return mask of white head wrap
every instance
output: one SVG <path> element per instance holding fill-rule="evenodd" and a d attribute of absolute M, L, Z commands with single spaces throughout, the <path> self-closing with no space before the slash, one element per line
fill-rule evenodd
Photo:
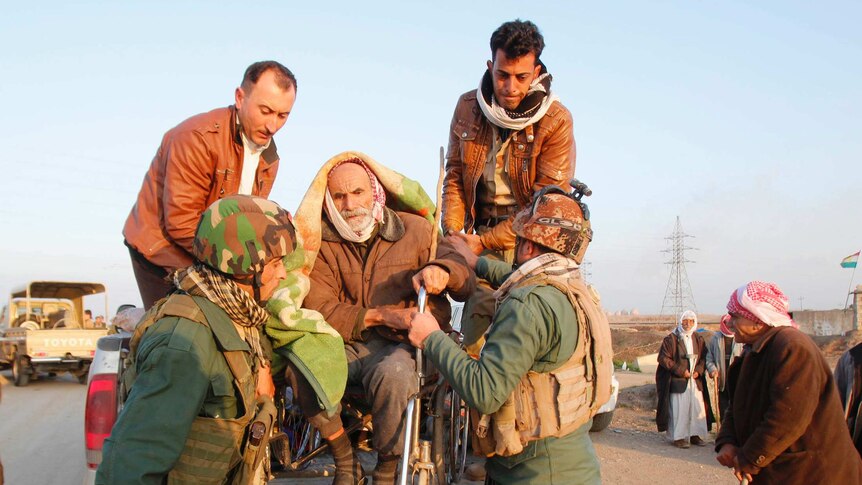
<path fill-rule="evenodd" d="M 698 322 L 697 316 L 695 312 L 690 310 L 686 310 L 680 315 L 676 332 L 681 335 L 691 336 L 697 328 Z M 689 331 L 685 331 L 682 326 L 682 321 L 689 319 L 694 320 L 694 324 Z"/>

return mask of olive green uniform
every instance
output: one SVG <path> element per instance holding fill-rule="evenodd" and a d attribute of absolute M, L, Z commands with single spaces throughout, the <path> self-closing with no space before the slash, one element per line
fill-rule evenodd
<path fill-rule="evenodd" d="M 244 413 L 242 396 L 235 389 L 233 375 L 218 344 L 226 351 L 246 351 L 251 359 L 250 349 L 236 331 L 226 313 L 213 305 L 225 318 L 208 318 L 209 327 L 184 318 L 169 316 L 156 321 L 145 333 L 139 343 L 135 364 L 137 376 L 129 396 L 109 438 L 104 443 L 103 459 L 96 476 L 96 484 L 162 484 L 180 457 L 195 420 L 199 416 L 221 419 L 241 418 Z"/>
<path fill-rule="evenodd" d="M 521 378 L 530 370 L 541 373 L 553 370 L 566 363 L 573 353 L 578 339 L 578 319 L 567 296 L 552 286 L 531 285 L 514 289 L 496 311 L 490 331 L 478 361 L 471 358 L 442 331 L 432 333 L 425 341 L 425 354 L 466 402 L 483 414 L 492 414 L 504 404 Z M 546 438 L 528 443 L 520 454 L 508 457 L 495 456 L 487 460 L 486 467 L 490 478 L 498 484 L 600 484 L 599 463 L 588 434 L 591 425 L 589 421 L 575 431 L 561 438 Z M 512 269 L 510 265 L 482 257 L 477 263 L 476 274 L 498 287 L 508 277 Z"/>

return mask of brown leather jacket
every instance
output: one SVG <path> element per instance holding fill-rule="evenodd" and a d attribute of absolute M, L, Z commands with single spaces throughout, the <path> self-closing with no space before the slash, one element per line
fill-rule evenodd
<path fill-rule="evenodd" d="M 322 227 L 322 244 L 310 277 L 312 286 L 302 305 L 320 312 L 329 324 L 341 334 L 345 342 L 364 339 L 366 330 L 363 321 L 367 309 L 384 307 L 401 308 L 415 307 L 418 301 L 411 282 L 413 275 L 428 264 L 433 227 L 422 217 L 385 208 L 383 223 L 373 240 L 364 261 L 355 243 L 345 242 L 325 218 Z M 446 269 L 450 276 L 447 288 L 453 298 L 463 301 L 475 290 L 475 277 L 462 258 L 452 247 L 442 242 L 438 249 L 438 258 L 432 263 Z M 450 308 L 445 296 L 432 296 L 429 300 L 429 308 L 445 330 L 449 328 Z M 393 340 L 406 341 L 406 332 L 395 333 L 386 327 L 376 327 L 383 336 Z"/>
<path fill-rule="evenodd" d="M 469 232 L 475 230 L 476 214 L 476 189 L 493 141 L 493 126 L 485 117 L 480 108 L 474 90 L 464 94 L 459 98 L 450 126 L 449 141 L 443 190 L 442 225 L 445 230 Z M 506 170 L 513 185 L 512 189 L 519 208 L 528 205 L 535 191 L 547 185 L 554 184 L 564 187 L 573 175 L 575 167 L 575 143 L 573 135 L 571 113 L 560 103 L 556 101 L 539 121 L 515 133 L 508 149 Z M 515 236 L 511 228 L 511 217 L 481 236 L 483 245 L 492 249 L 508 249 L 514 247 Z"/>
<path fill-rule="evenodd" d="M 171 270 L 188 266 L 193 260 L 190 251 L 201 213 L 217 199 L 238 193 L 244 151 L 240 133 L 237 127 L 235 106 L 229 106 L 191 117 L 166 133 L 145 177 L 138 198 L 127 219 L 123 231 L 127 243 L 155 265 Z M 279 161 L 275 144 L 271 142 L 268 148 L 262 152 L 252 193 L 264 197 L 269 196 L 277 171 Z"/>

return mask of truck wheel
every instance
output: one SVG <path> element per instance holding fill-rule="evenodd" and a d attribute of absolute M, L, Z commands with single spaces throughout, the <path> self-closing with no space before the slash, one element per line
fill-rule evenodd
<path fill-rule="evenodd" d="M 29 359 L 25 356 L 16 354 L 13 361 L 12 372 L 14 386 L 23 387 L 29 384 L 30 378 L 30 368 Z"/>
<path fill-rule="evenodd" d="M 598 432 L 603 430 L 609 426 L 611 422 L 613 417 L 614 411 L 610 411 L 605 413 L 601 413 L 594 416 L 592 425 L 589 432 Z"/>

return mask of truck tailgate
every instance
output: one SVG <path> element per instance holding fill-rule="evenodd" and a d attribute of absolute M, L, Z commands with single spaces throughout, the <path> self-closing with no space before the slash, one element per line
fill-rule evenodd
<path fill-rule="evenodd" d="M 52 329 L 45 330 L 28 331 L 26 339 L 27 355 L 32 359 L 37 359 L 71 356 L 84 359 L 92 359 L 95 352 L 97 340 L 107 334 L 107 329 Z"/>

